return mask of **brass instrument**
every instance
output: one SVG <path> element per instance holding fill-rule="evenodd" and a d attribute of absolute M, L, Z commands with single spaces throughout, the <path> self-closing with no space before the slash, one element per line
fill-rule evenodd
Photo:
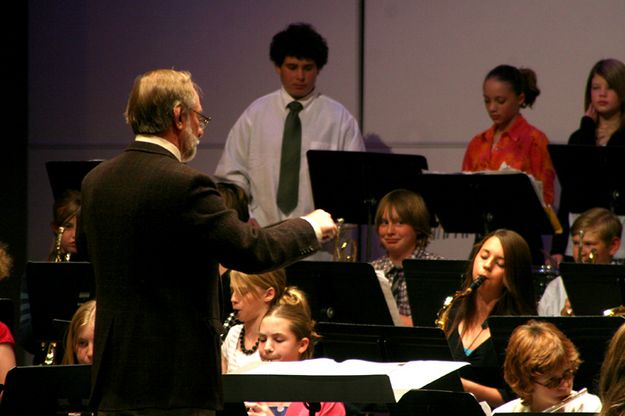
<path fill-rule="evenodd" d="M 579 238 L 579 243 L 577 256 L 576 263 L 595 264 L 597 259 L 597 249 L 593 248 L 588 254 L 586 261 L 583 255 L 583 244 L 584 230 L 582 229 L 578 232 Z M 562 316 L 574 316 L 574 311 L 569 300 L 567 297 L 565 305 L 562 310 L 561 313 Z M 604 310 L 604 315 L 606 312 Z"/>
<path fill-rule="evenodd" d="M 476 289 L 486 280 L 485 276 L 480 275 L 472 282 L 470 286 L 463 291 L 456 291 L 454 295 L 446 298 L 442 308 L 438 311 L 436 320 L 435 321 L 435 325 L 444 331 L 446 329 L 448 318 L 449 313 L 457 301 L 468 296 Z"/>
<path fill-rule="evenodd" d="M 349 227 L 345 225 L 343 217 L 342 218 L 337 219 L 337 231 L 333 257 L 334 261 L 345 262 L 355 262 L 357 257 L 357 244 L 355 240 L 350 238 L 346 234 L 353 226 Z"/>
<path fill-rule="evenodd" d="M 59 364 L 56 362 L 57 350 L 57 342 L 53 341 L 47 342 L 42 343 L 42 349 L 45 353 L 43 360 L 43 365 L 50 365 Z"/>
<path fill-rule="evenodd" d="M 62 244 L 62 237 L 66 227 L 60 226 L 62 227 L 58 227 L 56 235 L 55 234 L 54 262 L 70 261 L 71 253 L 63 253 Z"/>
<path fill-rule="evenodd" d="M 607 309 L 603 311 L 603 315 L 606 316 L 612 317 L 613 316 L 625 316 L 625 305 L 621 305 L 619 306 Z"/>
<path fill-rule="evenodd" d="M 57 341 L 41 341 L 41 357 L 39 357 L 41 365 L 50 365 L 59 364 L 58 349 Z M 57 263 L 70 261 L 71 253 L 64 253 L 62 247 L 62 238 L 65 231 L 65 227 L 59 226 L 55 235 L 54 255 L 53 261 Z"/>
<path fill-rule="evenodd" d="M 598 251 L 594 248 L 589 252 L 587 260 L 584 260 L 583 251 L 583 243 L 584 231 L 583 229 L 579 231 L 579 245 L 576 262 L 579 263 L 595 264 L 596 260 L 597 252 Z"/>

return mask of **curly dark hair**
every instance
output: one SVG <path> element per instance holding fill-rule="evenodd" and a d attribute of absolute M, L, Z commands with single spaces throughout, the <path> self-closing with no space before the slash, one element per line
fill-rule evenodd
<path fill-rule="evenodd" d="M 277 66 L 281 66 L 288 55 L 299 59 L 311 59 L 315 62 L 318 69 L 321 70 L 328 60 L 328 47 L 325 39 L 308 23 L 294 23 L 289 25 L 286 29 L 274 35 L 270 47 L 270 57 L 273 63 Z"/>

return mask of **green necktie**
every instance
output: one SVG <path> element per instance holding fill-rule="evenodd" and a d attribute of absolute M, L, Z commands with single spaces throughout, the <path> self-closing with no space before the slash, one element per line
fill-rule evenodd
<path fill-rule="evenodd" d="M 301 144 L 301 124 L 298 113 L 303 109 L 303 105 L 295 100 L 287 105 L 290 111 L 286 118 L 283 136 L 281 155 L 279 183 L 277 197 L 277 205 L 284 214 L 288 214 L 294 210 L 297 205 L 298 197 Z"/>

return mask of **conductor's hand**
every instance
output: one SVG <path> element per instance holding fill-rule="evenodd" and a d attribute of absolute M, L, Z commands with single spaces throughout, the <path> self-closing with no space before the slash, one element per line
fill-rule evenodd
<path fill-rule="evenodd" d="M 324 210 L 318 209 L 302 217 L 310 223 L 315 229 L 318 238 L 321 242 L 325 242 L 335 237 L 337 232 L 337 227 L 330 214 Z"/>

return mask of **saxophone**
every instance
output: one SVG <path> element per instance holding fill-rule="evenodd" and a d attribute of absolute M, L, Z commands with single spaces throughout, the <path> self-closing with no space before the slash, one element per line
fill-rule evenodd
<path fill-rule="evenodd" d="M 447 325 L 448 317 L 450 312 L 453 307 L 459 300 L 468 296 L 483 283 L 486 278 L 485 276 L 479 275 L 477 279 L 473 280 L 470 286 L 463 291 L 456 291 L 453 296 L 450 296 L 446 298 L 442 308 L 438 311 L 436 320 L 435 321 L 435 325 L 444 331 Z"/>
<path fill-rule="evenodd" d="M 41 341 L 41 352 L 43 356 L 41 364 L 44 365 L 51 365 L 58 364 L 58 346 L 56 341 Z M 55 263 L 66 262 L 70 261 L 71 253 L 64 253 L 62 247 L 62 237 L 66 227 L 59 226 L 55 235 L 54 256 L 53 260 Z"/>
<path fill-rule="evenodd" d="M 63 253 L 62 246 L 61 241 L 62 243 L 62 237 L 66 227 L 60 226 L 57 231 L 55 238 L 54 258 L 54 262 L 70 261 L 71 253 Z"/>

